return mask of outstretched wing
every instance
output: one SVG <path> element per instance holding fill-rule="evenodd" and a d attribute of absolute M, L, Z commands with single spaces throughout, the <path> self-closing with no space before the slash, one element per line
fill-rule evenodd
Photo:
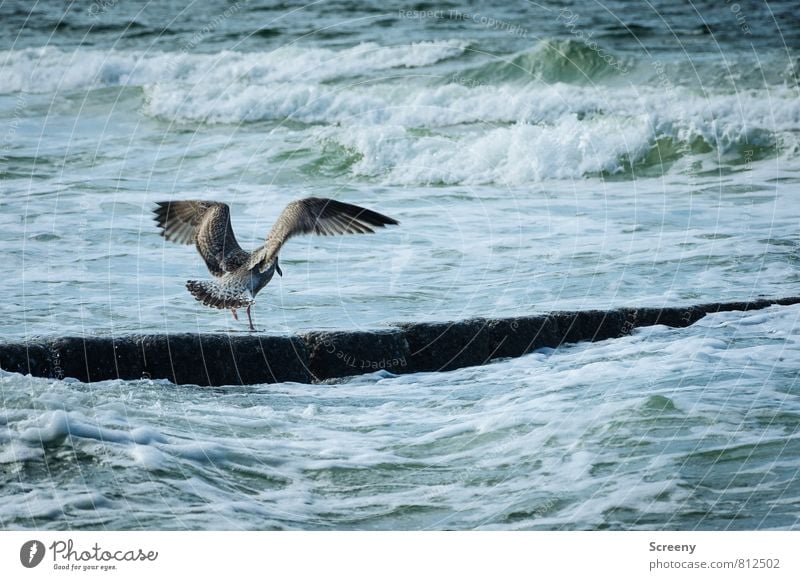
<path fill-rule="evenodd" d="M 331 199 L 310 197 L 294 201 L 288 204 L 272 228 L 263 247 L 253 254 L 247 266 L 252 269 L 258 264 L 263 272 L 275 259 L 284 243 L 293 236 L 304 234 L 334 235 L 350 233 L 374 233 L 374 228 L 389 225 L 397 225 L 399 222 L 387 216 L 365 208 Z"/>
<path fill-rule="evenodd" d="M 183 244 L 195 244 L 198 251 L 203 258 L 210 272 L 217 277 L 235 270 L 248 260 L 249 254 L 239 246 L 231 226 L 229 205 L 220 202 L 191 200 L 187 201 L 158 202 L 155 211 L 155 219 L 161 230 L 161 234 L 168 240 Z"/>

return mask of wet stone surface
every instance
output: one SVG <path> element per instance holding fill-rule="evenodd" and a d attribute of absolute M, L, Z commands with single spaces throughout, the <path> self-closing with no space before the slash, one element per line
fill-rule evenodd
<path fill-rule="evenodd" d="M 0 344 L 0 368 L 6 371 L 60 379 L 70 377 L 86 382 L 116 379 L 167 379 L 175 383 L 209 386 L 296 382 L 309 383 L 384 370 L 394 374 L 448 370 L 484 364 L 494 359 L 520 356 L 540 348 L 557 348 L 560 344 L 611 339 L 629 334 L 636 328 L 660 324 L 675 327 L 686 327 L 712 312 L 758 310 L 775 304 L 786 305 L 800 303 L 800 297 L 729 303 L 716 303 L 670 308 L 630 308 L 606 311 L 555 312 L 547 315 L 496 319 L 475 318 L 453 323 L 398 324 L 396 328 L 377 331 L 312 332 L 298 337 L 281 337 L 254 335 L 201 334 L 139 335 L 111 337 L 67 337 L 38 342 Z"/>

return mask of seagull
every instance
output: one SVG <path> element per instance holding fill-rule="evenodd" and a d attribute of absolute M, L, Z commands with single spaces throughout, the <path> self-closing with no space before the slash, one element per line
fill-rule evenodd
<path fill-rule="evenodd" d="M 251 307 L 259 291 L 267 285 L 277 271 L 279 276 L 284 275 L 278 263 L 278 254 L 285 242 L 294 236 L 304 234 L 334 235 L 349 233 L 374 233 L 374 228 L 399 224 L 396 220 L 366 208 L 326 198 L 310 197 L 293 201 L 287 205 L 271 229 L 264 244 L 251 252 L 243 250 L 236 240 L 231 224 L 229 206 L 223 202 L 194 200 L 158 202 L 154 214 L 161 235 L 167 240 L 182 244 L 194 244 L 215 279 L 203 281 L 189 280 L 185 285 L 195 299 L 212 308 L 231 309 L 234 319 L 238 321 L 237 309 L 246 307 L 250 331 L 255 331 L 251 314 Z"/>

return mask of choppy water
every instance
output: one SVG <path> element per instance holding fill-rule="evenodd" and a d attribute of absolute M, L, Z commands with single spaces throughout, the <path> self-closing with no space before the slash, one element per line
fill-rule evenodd
<path fill-rule="evenodd" d="M 374 328 L 401 321 L 438 320 L 631 305 L 669 305 L 797 294 L 800 214 L 800 102 L 797 82 L 800 28 L 793 2 L 745 3 L 498 3 L 494 6 L 322 2 L 312 5 L 238 1 L 189 4 L 102 2 L 68 8 L 61 2 L 0 3 L 0 246 L 3 256 L 1 333 L 7 341 L 43 335 L 242 330 L 227 314 L 198 307 L 184 289 L 184 280 L 207 275 L 192 248 L 163 243 L 150 218 L 153 201 L 198 197 L 228 201 L 241 245 L 257 246 L 286 202 L 303 195 L 329 196 L 370 207 L 401 220 L 401 227 L 373 236 L 292 240 L 281 254 L 285 273 L 258 296 L 255 323 L 268 333 L 293 333 L 312 328 Z M 215 528 L 789 528 L 798 526 L 799 421 L 796 306 L 754 314 L 718 314 L 686 330 L 650 329 L 618 341 L 573 347 L 451 373 L 395 377 L 381 373 L 324 386 L 290 385 L 204 390 L 158 383 L 118 382 L 87 385 L 1 376 L 0 461 L 2 527 Z"/>
<path fill-rule="evenodd" d="M 107 382 L 92 385 L 0 375 L 4 410 L 0 418 L 2 482 L 0 521 L 4 527 L 82 528 L 349 529 L 533 528 L 538 529 L 721 529 L 794 528 L 800 525 L 800 490 L 797 459 L 800 452 L 797 360 L 800 355 L 800 307 L 794 305 L 751 314 L 727 313 L 710 316 L 689 329 L 649 328 L 626 338 L 547 351 L 483 367 L 396 377 L 384 371 L 333 385 L 286 385 L 209 389 L 175 387 L 164 382 Z"/>

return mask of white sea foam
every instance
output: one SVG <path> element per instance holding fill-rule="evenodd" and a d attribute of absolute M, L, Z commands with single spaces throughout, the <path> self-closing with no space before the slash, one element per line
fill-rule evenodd
<path fill-rule="evenodd" d="M 779 87 L 736 94 L 710 92 L 704 95 L 683 87 L 667 94 L 655 86 L 577 86 L 559 83 L 549 85 L 537 83 L 466 86 L 458 83 L 434 84 L 422 82 L 373 83 L 368 86 L 324 85 L 303 81 L 289 83 L 216 85 L 202 84 L 147 87 L 147 112 L 167 119 L 232 123 L 287 119 L 306 123 L 362 125 L 401 125 L 408 128 L 432 128 L 463 124 L 534 123 L 552 123 L 568 116 L 590 119 L 597 116 L 618 116 L 636 118 L 643 115 L 656 132 L 685 131 L 687 138 L 696 134 L 721 147 L 739 140 L 744 132 L 765 128 L 777 132 L 796 129 L 800 121 L 800 108 L 793 90 Z"/>
<path fill-rule="evenodd" d="M 130 451 L 131 457 L 136 464 L 149 471 L 167 470 L 171 463 L 169 456 L 157 448 L 149 445 L 134 445 Z"/>
<path fill-rule="evenodd" d="M 22 464 L 28 461 L 40 459 L 44 456 L 43 448 L 33 447 L 19 440 L 14 441 L 2 441 L 3 444 L 0 450 L 0 464 Z"/>
<path fill-rule="evenodd" d="M 791 90 L 776 89 L 767 96 L 761 93 L 699 96 L 686 89 L 677 97 L 652 88 L 577 87 L 565 85 L 485 86 L 469 88 L 460 85 L 399 87 L 391 85 L 347 88 L 304 84 L 283 84 L 269 87 L 250 85 L 219 90 L 200 85 L 178 89 L 161 85 L 147 88 L 147 113 L 167 120 L 221 123 L 288 120 L 327 125 L 310 133 L 316 141 L 336 143 L 361 158 L 351 169 L 353 175 L 377 178 L 388 184 L 464 183 L 523 184 L 553 178 L 576 178 L 588 174 L 619 171 L 625 163 L 640 161 L 660 139 L 669 139 L 684 155 L 698 138 L 720 155 L 763 146 L 797 154 L 796 128 L 800 125 L 800 103 Z M 434 129 L 421 135 L 413 129 Z"/>
<path fill-rule="evenodd" d="M 139 108 L 149 116 L 174 122 L 240 123 L 293 121 L 313 125 L 310 129 L 292 129 L 291 139 L 323 153 L 326 143 L 341 147 L 357 160 L 347 168 L 353 176 L 372 178 L 389 185 L 457 184 L 525 184 L 550 179 L 571 179 L 602 172 L 615 173 L 630 163 L 640 162 L 661 140 L 668 139 L 681 156 L 699 143 L 713 151 L 709 157 L 730 155 L 746 158 L 745 150 L 767 149 L 794 156 L 799 152 L 800 102 L 791 88 L 776 86 L 734 93 L 709 89 L 703 93 L 679 85 L 668 91 L 653 85 L 576 85 L 538 82 L 460 83 L 445 71 L 399 82 L 382 79 L 364 83 L 346 81 L 354 75 L 421 67 L 463 54 L 467 45 L 461 41 L 442 41 L 387 47 L 369 43 L 341 50 L 288 46 L 272 52 L 200 54 L 78 50 L 71 53 L 52 47 L 7 52 L 1 55 L 0 88 L 48 92 L 122 85 L 142 86 L 145 94 Z"/>
<path fill-rule="evenodd" d="M 468 185 L 491 183 L 510 185 L 541 181 L 548 178 L 576 178 L 588 173 L 619 171 L 624 158 L 637 159 L 647 150 L 653 137 L 649 126 L 624 120 L 600 119 L 590 122 L 579 122 L 573 117 L 567 117 L 553 125 L 518 124 L 508 127 L 492 128 L 469 137 L 412 137 L 402 126 L 352 128 L 333 137 L 342 145 L 359 153 L 362 158 L 351 168 L 355 175 L 377 177 L 387 184 L 463 183 Z M 335 129 L 322 133 L 331 136 Z"/>
<path fill-rule="evenodd" d="M 170 85 L 181 83 L 214 87 L 219 90 L 235 82 L 270 84 L 278 82 L 319 82 L 397 68 L 424 67 L 462 54 L 467 46 L 462 40 L 420 42 L 397 46 L 381 46 L 374 43 L 366 43 L 340 50 L 284 46 L 270 52 L 248 53 L 228 51 L 212 54 L 182 52 L 107 51 L 78 49 L 71 51 L 48 47 L 0 52 L 0 91 L 42 93 L 114 86 L 140 86 L 164 83 Z"/>
<path fill-rule="evenodd" d="M 797 417 L 795 360 L 800 349 L 800 305 L 750 312 L 713 313 L 688 329 L 649 327 L 619 339 L 545 350 L 526 357 L 445 373 L 423 373 L 396 377 L 378 372 L 335 385 L 274 385 L 227 391 L 116 381 L 85 386 L 5 375 L 0 380 L 7 406 L 2 461 L 16 470 L 43 464 L 46 453 L 49 473 L 60 481 L 58 498 L 52 497 L 53 482 L 25 475 L 25 491 L 10 481 L 0 506 L 7 527 L 22 527 L 31 519 L 56 526 L 67 516 L 74 522 L 104 522 L 115 527 L 180 528 L 377 528 L 540 529 L 782 527 L 800 496 L 791 483 L 797 464 Z M 115 469 L 124 502 L 85 486 L 97 470 L 64 459 L 74 455 L 97 458 Z M 745 494 L 753 504 L 734 518 L 723 509 L 703 509 Z M 37 411 L 31 403 L 45 393 L 60 399 L 67 411 Z M 268 437 L 262 427 L 235 420 L 236 416 L 273 418 Z M 117 408 L 104 408 L 128 390 L 125 430 Z M 148 403 L 155 398 L 162 404 L 156 412 Z M 23 379 L 28 389 L 16 388 Z"/>

